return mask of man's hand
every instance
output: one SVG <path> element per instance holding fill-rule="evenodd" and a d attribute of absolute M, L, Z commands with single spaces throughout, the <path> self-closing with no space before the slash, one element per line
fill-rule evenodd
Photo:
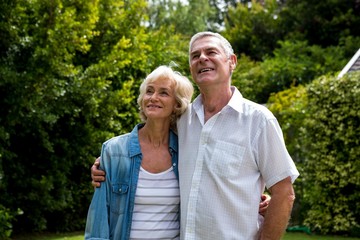
<path fill-rule="evenodd" d="M 261 199 L 261 201 L 259 205 L 259 213 L 263 216 L 265 216 L 267 209 L 269 205 L 271 199 L 270 195 L 264 194 L 262 194 Z"/>
<path fill-rule="evenodd" d="M 99 170 L 100 162 L 100 157 L 98 157 L 95 161 L 91 168 L 91 174 L 92 182 L 91 182 L 94 187 L 100 187 L 101 182 L 105 181 L 105 172 L 103 170 Z"/>

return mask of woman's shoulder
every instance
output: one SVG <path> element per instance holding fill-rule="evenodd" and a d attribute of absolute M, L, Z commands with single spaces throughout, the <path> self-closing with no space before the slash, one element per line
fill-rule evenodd
<path fill-rule="evenodd" d="M 125 144 L 128 140 L 131 134 L 132 133 L 124 133 L 126 134 L 122 134 L 111 138 L 104 142 L 103 145 L 110 146 L 114 145 Z"/>

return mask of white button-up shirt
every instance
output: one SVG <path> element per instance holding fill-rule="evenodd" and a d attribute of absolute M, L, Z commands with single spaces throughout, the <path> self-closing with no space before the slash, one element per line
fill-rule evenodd
<path fill-rule="evenodd" d="M 179 173 L 181 200 L 181 239 L 189 240 L 194 239 L 241 239 L 246 240 L 257 239 L 263 216 L 258 215 L 260 197 L 265 187 L 269 187 L 289 176 L 293 181 L 298 177 L 299 173 L 285 146 L 281 129 L 276 119 L 270 111 L 265 107 L 245 99 L 236 88 L 232 87 L 233 95 L 228 104 L 218 113 L 204 123 L 204 111 L 200 95 L 189 107 L 178 122 L 179 150 Z"/>

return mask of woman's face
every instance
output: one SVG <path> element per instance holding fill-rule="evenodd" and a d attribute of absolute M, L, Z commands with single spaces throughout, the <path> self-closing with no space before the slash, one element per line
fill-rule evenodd
<path fill-rule="evenodd" d="M 155 81 L 150 83 L 146 86 L 146 90 L 142 101 L 142 105 L 143 111 L 145 115 L 148 119 L 170 119 L 171 114 L 173 113 L 175 108 L 177 104 L 173 83 L 169 80 L 164 78 L 165 79 L 159 79 Z"/>

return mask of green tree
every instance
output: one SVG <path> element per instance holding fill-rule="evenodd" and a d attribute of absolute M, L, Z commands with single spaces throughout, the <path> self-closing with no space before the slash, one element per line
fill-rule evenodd
<path fill-rule="evenodd" d="M 154 29 L 158 29 L 166 27 L 173 27 L 176 33 L 180 33 L 188 37 L 189 37 L 197 32 L 211 29 L 212 30 L 216 30 L 216 24 L 213 19 L 215 19 L 216 9 L 210 2 L 205 0 L 189 1 L 185 2 L 176 0 L 151 0 L 149 6 L 148 11 L 149 19 L 148 23 L 150 28 Z"/>
<path fill-rule="evenodd" d="M 308 107 L 307 100 L 306 86 L 300 85 L 295 87 L 293 86 L 283 91 L 271 95 L 267 104 L 266 104 L 270 111 L 272 111 L 278 120 L 281 126 L 282 130 L 284 134 L 284 139 L 287 145 L 290 154 L 296 163 L 301 163 L 304 158 L 302 151 L 301 153 L 302 145 L 301 141 L 299 138 L 302 131 L 304 131 L 303 122 L 307 117 L 308 119 L 307 108 Z"/>
<path fill-rule="evenodd" d="M 262 61 L 265 57 L 273 55 L 273 50 L 279 47 L 278 43 L 286 41 L 295 42 L 307 42 L 309 46 L 315 45 L 324 48 L 339 46 L 347 46 L 354 45 L 349 51 L 345 51 L 345 57 L 350 58 L 354 53 L 354 49 L 358 48 L 360 40 L 360 4 L 356 1 L 340 1 L 342 0 L 317 2 L 309 1 L 298 1 L 294 0 L 284 1 L 269 0 L 263 1 L 230 1 L 224 0 L 225 4 L 223 13 L 225 25 L 224 34 L 231 42 L 237 54 L 245 54 L 257 61 Z"/>
<path fill-rule="evenodd" d="M 258 61 L 262 60 L 264 56 L 271 55 L 272 50 L 277 46 L 277 41 L 282 39 L 284 32 L 279 26 L 280 22 L 278 18 L 279 8 L 277 1 L 273 0 L 265 1 L 265 4 L 257 3 L 259 2 L 254 0 L 249 4 L 239 4 L 235 7 L 230 7 L 227 13 L 227 16 L 225 20 L 225 29 L 223 33 L 226 38 L 230 41 L 236 53 L 241 54 L 245 54 Z"/>
<path fill-rule="evenodd" d="M 24 213 L 13 220 L 15 232 L 26 231 L 63 231 L 83 229 L 88 207 L 93 190 L 90 184 L 89 169 L 95 157 L 99 155 L 102 142 L 111 137 L 128 131 L 139 121 L 136 103 L 137 90 L 141 80 L 154 68 L 159 64 L 167 64 L 174 59 L 182 59 L 180 37 L 171 30 L 148 32 L 144 24 L 148 18 L 146 14 L 147 4 L 144 0 L 129 1 L 107 0 L 86 1 L 82 0 L 29 1 L 19 0 L 2 2 L 0 7 L 5 10 L 1 14 L 0 30 L 8 39 L 1 39 L 0 76 L 1 109 L 0 124 L 0 188 L 3 193 L 0 197 L 0 201 L 9 212 L 15 212 L 19 207 Z M 155 38 L 162 38 L 162 46 Z"/>
<path fill-rule="evenodd" d="M 341 80 L 331 76 L 323 76 L 314 81 L 307 87 L 309 116 L 304 123 L 306 130 L 304 137 L 306 156 L 304 163 L 303 177 L 305 183 L 303 199 L 310 207 L 304 222 L 314 230 L 325 234 L 332 233 L 341 234 L 359 230 L 360 224 L 360 207 L 358 203 L 360 199 L 360 129 L 360 72 L 346 74 Z"/>
<path fill-rule="evenodd" d="M 238 58 L 237 66 L 232 76 L 232 85 L 237 86 L 240 90 L 243 96 L 254 101 L 261 103 L 265 103 L 267 102 L 262 100 L 268 98 L 262 96 L 261 92 L 265 87 L 266 83 L 259 80 L 266 74 L 260 66 L 261 62 L 257 62 L 253 60 L 248 56 L 242 53 Z"/>
<path fill-rule="evenodd" d="M 271 95 L 267 104 L 266 105 L 270 111 L 274 113 L 280 124 L 284 135 L 284 139 L 288 150 L 300 173 L 299 177 L 295 182 L 294 186 L 296 198 L 294 205 L 290 222 L 290 225 L 301 225 L 303 224 L 308 207 L 303 198 L 304 194 L 303 163 L 305 156 L 303 134 L 306 130 L 303 122 L 310 117 L 308 113 L 308 108 L 306 87 L 302 85 L 295 86 L 297 87 L 292 86 L 288 89 Z"/>
<path fill-rule="evenodd" d="M 234 74 L 235 83 L 241 87 L 243 93 L 249 98 L 257 102 L 266 103 L 271 94 L 276 93 L 297 85 L 301 84 L 305 85 L 321 75 L 338 72 L 346 63 L 348 59 L 345 57 L 347 49 L 352 48 L 352 41 L 349 42 L 350 46 L 340 46 L 324 48 L 315 45 L 309 46 L 307 42 L 299 41 L 279 41 L 279 47 L 273 51 L 273 56 L 265 57 L 263 62 L 254 62 L 249 65 L 245 63 L 253 60 L 243 55 L 239 58 L 238 69 Z"/>
<path fill-rule="evenodd" d="M 280 15 L 281 25 L 287 34 L 287 38 L 295 38 L 299 40 L 304 40 L 308 41 L 310 45 L 318 45 L 324 47 L 335 46 L 341 42 L 341 39 L 350 36 L 360 36 L 360 5 L 358 1 L 352 0 L 345 1 L 341 0 L 332 0 L 316 1 L 306 0 L 302 1 L 294 0 L 287 0 L 285 5 L 283 5 Z"/>
<path fill-rule="evenodd" d="M 291 223 L 298 225 L 307 225 L 315 232 L 323 234 L 342 234 L 358 236 L 359 226 L 359 208 L 357 203 L 360 199 L 360 176 L 358 170 L 360 166 L 359 155 L 359 147 L 360 113 L 359 82 L 360 72 L 348 73 L 341 80 L 329 75 L 325 75 L 308 84 L 304 87 L 300 85 L 283 91 L 271 96 L 267 105 L 280 122 L 289 151 L 300 171 L 300 177 L 295 183 L 295 189 L 297 197 L 294 207 Z"/>

